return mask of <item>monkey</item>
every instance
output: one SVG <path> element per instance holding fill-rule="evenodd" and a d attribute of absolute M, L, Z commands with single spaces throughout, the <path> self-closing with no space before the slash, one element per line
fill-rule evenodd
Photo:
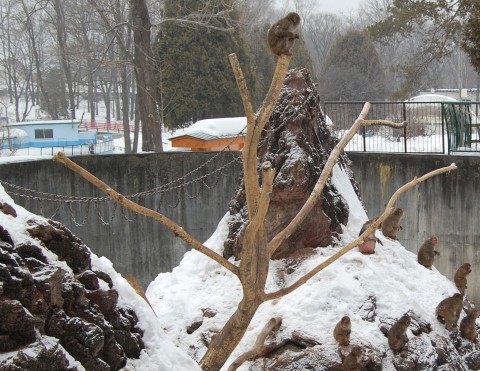
<path fill-rule="evenodd" d="M 404 314 L 398 321 L 393 324 L 388 333 L 388 343 L 390 348 L 395 352 L 402 351 L 406 346 L 409 340 L 406 332 L 410 324 L 411 320 L 410 316 L 408 314 Z"/>
<path fill-rule="evenodd" d="M 290 51 L 291 48 L 295 39 L 299 38 L 299 34 L 296 32 L 300 23 L 300 17 L 296 12 L 292 12 L 287 14 L 287 16 L 281 19 L 272 25 L 268 31 L 267 37 L 269 46 L 272 53 L 278 56 L 283 54 L 289 56 L 293 55 Z"/>
<path fill-rule="evenodd" d="M 429 269 L 433 266 L 434 262 L 435 255 L 441 255 L 436 248 L 438 243 L 438 240 L 436 236 L 433 236 L 423 243 L 420 248 L 417 255 L 417 260 L 419 264 Z"/>
<path fill-rule="evenodd" d="M 398 207 L 383 221 L 382 226 L 382 232 L 384 236 L 393 239 L 397 239 L 397 234 L 400 229 L 404 229 L 399 224 L 401 219 L 403 218 L 404 212 L 402 208 Z"/>
<path fill-rule="evenodd" d="M 359 250 L 364 254 L 374 254 L 375 252 L 376 242 L 379 242 L 382 246 L 383 244 L 375 235 L 375 231 L 372 231 L 364 240 L 364 242 L 360 245 L 359 246 Z M 359 236 L 375 222 L 378 218 L 374 218 L 364 223 L 359 233 Z"/>
<path fill-rule="evenodd" d="M 480 310 L 470 310 L 460 323 L 460 333 L 462 337 L 475 343 L 478 335 L 476 325 L 476 320 L 480 315 Z"/>
<path fill-rule="evenodd" d="M 363 349 L 359 346 L 354 346 L 351 351 L 345 358 L 342 365 L 342 370 L 345 371 L 359 371 L 363 370 L 361 362 L 363 355 Z"/>
<path fill-rule="evenodd" d="M 463 294 L 457 293 L 452 296 L 442 300 L 436 308 L 436 313 L 437 319 L 441 322 L 445 322 L 445 328 L 451 332 L 457 325 L 461 312 L 463 308 Z"/>
<path fill-rule="evenodd" d="M 343 316 L 339 322 L 336 325 L 333 332 L 333 335 L 336 341 L 341 345 L 347 345 L 349 344 L 351 329 L 351 321 L 349 317 L 350 316 Z"/>
<path fill-rule="evenodd" d="M 454 276 L 454 282 L 457 288 L 460 292 L 461 294 L 465 294 L 465 290 L 467 289 L 467 281 L 466 277 L 470 272 L 471 274 L 471 264 L 469 263 L 464 263 L 463 265 L 459 267 Z"/>

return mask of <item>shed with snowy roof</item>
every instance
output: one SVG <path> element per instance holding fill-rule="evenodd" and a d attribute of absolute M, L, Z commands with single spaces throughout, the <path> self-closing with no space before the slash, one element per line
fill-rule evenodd
<path fill-rule="evenodd" d="M 241 150 L 244 145 L 247 121 L 246 117 L 236 117 L 232 118 L 227 118 L 207 119 L 198 121 L 188 128 L 177 130 L 170 139 L 172 148 L 181 148 L 188 149 L 192 151 L 209 151 L 232 150 Z"/>

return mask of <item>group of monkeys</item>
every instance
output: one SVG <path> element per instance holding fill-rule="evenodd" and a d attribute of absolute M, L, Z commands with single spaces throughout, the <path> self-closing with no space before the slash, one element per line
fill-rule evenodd
<path fill-rule="evenodd" d="M 464 307 L 464 296 L 467 285 L 467 276 L 471 271 L 471 263 L 464 263 L 456 272 L 454 276 L 454 282 L 459 292 L 441 301 L 436 308 L 436 316 L 439 321 L 445 324 L 445 328 L 449 331 L 455 330 L 462 311 Z M 410 315 L 405 314 L 393 324 L 388 333 L 388 345 L 393 351 L 402 355 L 406 354 L 408 339 L 406 333 L 411 321 Z M 476 319 L 480 317 L 480 311 L 470 308 L 466 311 L 467 315 L 461 321 L 459 329 L 461 337 L 476 343 L 477 337 Z M 440 255 L 437 249 L 438 241 L 437 237 L 432 237 L 423 243 L 418 252 L 417 257 L 418 263 L 429 269 L 433 266 L 435 256 Z M 397 239 L 398 231 L 402 229 L 400 222 L 404 214 L 403 209 L 398 206 L 392 213 L 379 227 L 384 235 L 391 239 Z M 334 339 L 341 345 L 349 345 L 351 329 L 351 319 L 344 315 L 336 325 L 333 332 Z M 343 370 L 362 370 L 361 362 L 363 355 L 363 348 L 355 344 L 343 362 Z M 364 241 L 358 248 L 364 254 L 374 254 L 376 242 L 382 243 L 375 235 L 375 230 L 364 239 Z M 377 219 L 373 219 L 366 222 L 362 227 L 359 235 L 360 235 Z"/>

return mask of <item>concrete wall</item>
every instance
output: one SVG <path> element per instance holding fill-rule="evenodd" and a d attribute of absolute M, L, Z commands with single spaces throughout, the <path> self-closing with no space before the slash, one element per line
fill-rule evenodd
<path fill-rule="evenodd" d="M 402 185 L 433 170 L 455 163 L 458 167 L 456 171 L 431 178 L 401 195 L 397 202 L 397 206 L 402 207 L 405 212 L 403 227 L 398 236 L 399 241 L 412 252 L 417 253 L 418 249 L 425 240 L 434 235 L 438 237 L 441 256 L 436 260 L 435 267 L 447 277 L 453 280 L 454 273 L 462 263 L 471 262 L 473 272 L 468 276 L 468 287 L 467 294 L 476 301 L 480 301 L 480 283 L 480 157 L 469 156 L 415 155 L 348 153 L 354 173 L 360 188 L 361 196 L 370 218 L 379 215 L 384 209 L 392 194 Z"/>
<path fill-rule="evenodd" d="M 480 286 L 480 196 L 480 157 L 425 156 L 421 155 L 349 153 L 354 173 L 360 187 L 362 199 L 370 217 L 379 215 L 395 190 L 415 177 L 455 162 L 459 168 L 456 172 L 437 176 L 404 193 L 396 204 L 406 210 L 403 229 L 399 234 L 399 241 L 414 253 L 429 236 L 436 235 L 439 239 L 440 257 L 434 266 L 452 280 L 456 269 L 464 262 L 471 262 L 473 270 L 469 277 L 468 295 L 478 301 L 480 294 L 475 292 Z M 160 211 L 181 225 L 202 243 L 210 236 L 227 210 L 227 206 L 237 186 L 241 169 L 240 163 L 226 164 L 239 157 L 238 153 L 208 153 L 178 153 L 74 157 L 75 161 L 123 194 L 133 194 L 165 185 L 187 174 L 182 182 L 169 185 L 170 190 L 154 196 L 145 196 L 141 203 Z M 108 257 L 122 274 L 133 274 L 146 286 L 158 273 L 168 271 L 178 264 L 188 247 L 168 230 L 149 219 L 127 212 L 124 216 L 118 207 L 114 213 L 113 202 L 91 204 L 45 202 L 13 196 L 17 203 L 35 213 L 49 217 L 59 208 L 53 219 L 63 223 L 85 242 L 97 255 Z M 60 164 L 50 160 L 0 165 L 0 180 L 43 192 L 65 195 L 104 197 L 94 187 Z M 207 166 L 194 174 L 188 174 L 207 161 Z M 210 175 L 214 170 L 222 167 L 222 171 Z"/>
<path fill-rule="evenodd" d="M 178 153 L 125 155 L 79 156 L 71 158 L 114 189 L 126 195 L 162 187 L 153 195 L 146 195 L 138 200 L 141 204 L 157 210 L 182 226 L 198 240 L 203 242 L 210 237 L 227 210 L 227 206 L 238 184 L 241 168 L 238 152 L 208 153 Z M 160 272 L 169 271 L 179 263 L 189 246 L 164 227 L 151 219 L 133 214 L 110 201 L 95 203 L 80 203 L 48 202 L 12 195 L 16 203 L 27 208 L 31 212 L 60 221 L 85 242 L 97 255 L 108 257 L 114 264 L 116 270 L 124 275 L 133 274 L 145 288 Z M 49 160 L 6 164 L 0 165 L 0 180 L 30 189 L 53 194 L 92 197 L 106 197 L 82 178 L 61 164 Z M 5 190 L 16 192 L 10 186 L 4 185 Z M 192 173 L 196 169 L 208 161 L 207 165 Z M 171 183 L 184 176 L 181 182 Z M 226 165 L 234 159 L 238 162 Z"/>

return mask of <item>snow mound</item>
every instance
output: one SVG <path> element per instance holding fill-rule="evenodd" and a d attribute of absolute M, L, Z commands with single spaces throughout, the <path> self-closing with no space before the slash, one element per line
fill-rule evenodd
<path fill-rule="evenodd" d="M 399 317 L 411 310 L 423 320 L 431 324 L 433 334 L 448 338 L 449 334 L 435 317 L 435 308 L 441 300 L 457 292 L 455 285 L 435 269 L 429 270 L 418 264 L 415 254 L 408 251 L 398 242 L 386 238 L 377 230 L 377 234 L 384 246 L 377 244 L 376 254 L 366 256 L 354 249 L 326 268 L 294 292 L 284 297 L 262 304 L 252 321 L 244 337 L 227 362 L 223 369 L 227 367 L 241 354 L 251 349 L 263 327 L 271 317 L 281 316 L 283 320 L 280 332 L 290 334 L 294 331 L 300 331 L 321 341 L 323 350 L 330 351 L 338 357 L 338 346 L 335 342 L 332 333 L 335 325 L 344 314 L 350 316 L 352 323 L 351 342 L 370 346 L 387 354 L 383 361 L 384 370 L 391 367 L 392 358 L 387 339 L 380 330 L 381 319 Z M 158 316 L 158 320 L 174 342 L 198 362 L 206 351 L 205 338 L 221 328 L 235 310 L 242 294 L 241 285 L 234 275 L 197 251 L 187 252 L 180 265 L 170 273 L 162 273 L 148 286 L 147 295 Z M 290 285 L 357 237 L 362 224 L 367 220 L 367 216 L 344 171 L 336 166 L 331 178 L 349 205 L 350 217 L 338 246 L 317 249 L 316 254 L 295 265 L 295 270 L 289 274 L 284 268 L 289 262 L 282 260 L 271 262 L 266 292 L 273 292 Z M 222 252 L 227 230 L 226 215 L 205 245 L 218 252 Z M 372 321 L 365 320 L 363 310 L 365 304 L 371 302 L 372 298 L 376 305 L 376 314 Z M 185 330 L 195 323 L 200 326 L 190 334 Z M 426 335 L 414 336 L 410 329 L 406 334 L 412 340 Z M 217 313 L 213 317 L 204 315 L 207 308 L 210 313 Z M 245 370 L 249 367 L 248 363 L 239 368 Z"/>

